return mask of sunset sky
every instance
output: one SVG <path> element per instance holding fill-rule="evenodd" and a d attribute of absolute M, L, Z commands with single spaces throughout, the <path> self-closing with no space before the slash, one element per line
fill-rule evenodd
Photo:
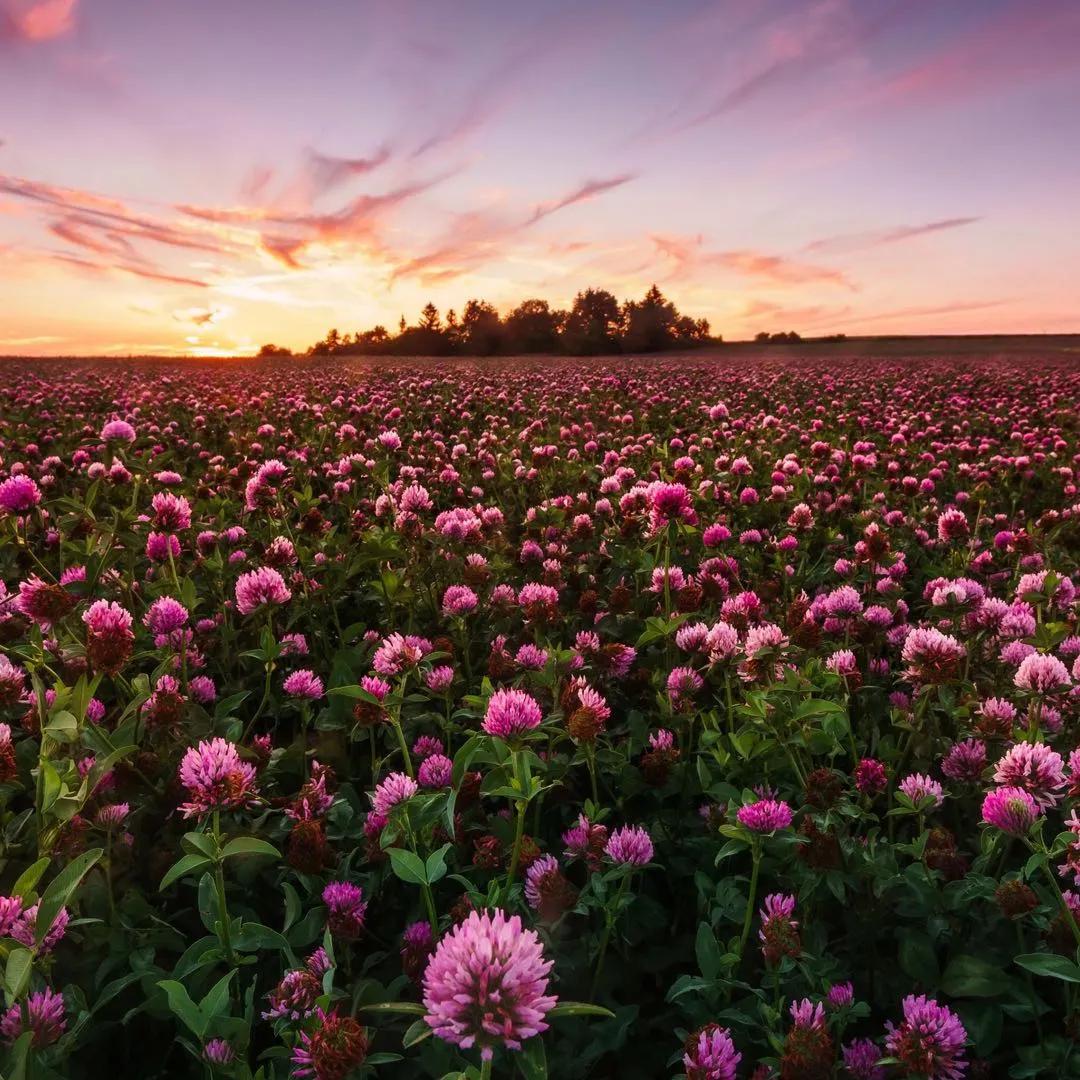
<path fill-rule="evenodd" d="M 648 0 L 573 0 L 524 4 L 473 0 L 0 0 L 0 353 L 251 353 L 265 342 L 303 348 L 335 325 L 343 332 L 415 318 L 426 300 L 443 310 L 483 296 L 504 311 L 531 295 L 565 306 L 590 284 L 637 297 L 654 281 L 687 313 L 706 317 L 728 339 L 765 329 L 847 334 L 1080 331 L 1080 4 L 1075 0 Z"/>

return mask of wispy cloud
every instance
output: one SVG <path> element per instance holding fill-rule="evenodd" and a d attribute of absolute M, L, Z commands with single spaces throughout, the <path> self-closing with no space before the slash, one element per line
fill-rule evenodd
<path fill-rule="evenodd" d="M 296 212 L 268 207 L 243 206 L 226 208 L 181 204 L 176 208 L 185 215 L 205 221 L 252 228 L 259 234 L 264 251 L 288 266 L 296 268 L 303 252 L 314 244 L 357 243 L 377 244 L 379 229 L 392 211 L 445 181 L 450 174 L 444 174 L 403 184 L 379 195 L 363 194 L 351 200 L 339 209 L 331 212 Z"/>
<path fill-rule="evenodd" d="M 705 250 L 703 236 L 690 237 L 654 234 L 651 238 L 657 252 L 666 258 L 671 269 L 667 280 L 683 280 L 707 273 L 727 272 L 749 279 L 755 279 L 779 287 L 807 285 L 826 285 L 840 287 L 853 291 L 857 288 L 841 270 L 804 262 L 784 256 L 747 249 L 713 251 Z"/>
<path fill-rule="evenodd" d="M 46 251 L 29 252 L 23 251 L 23 255 L 66 264 L 99 276 L 115 274 L 130 275 L 157 282 L 202 289 L 208 287 L 208 282 L 200 279 L 143 266 L 115 261 L 105 263 L 69 253 Z"/>
<path fill-rule="evenodd" d="M 332 156 L 312 150 L 308 150 L 308 169 L 315 195 L 323 195 L 336 188 L 350 179 L 370 173 L 390 160 L 391 150 L 389 146 L 384 144 L 372 156 L 355 158 Z"/>
<path fill-rule="evenodd" d="M 703 53 L 694 66 L 691 87 L 677 103 L 647 119 L 632 136 L 632 140 L 664 138 L 688 132 L 779 94 L 809 85 L 814 90 L 828 70 L 856 57 L 901 15 L 905 4 L 896 2 L 867 16 L 869 6 L 824 0 L 801 4 L 741 28 L 733 40 L 723 19 L 714 26 L 701 26 L 696 18 L 688 24 L 697 39 L 702 33 L 716 37 L 716 48 Z M 730 50 L 730 60 L 716 61 L 725 49 Z M 906 4 L 910 14 L 912 0 Z"/>
<path fill-rule="evenodd" d="M 216 253 L 235 251 L 237 246 L 221 233 L 150 215 L 132 208 L 122 200 L 78 189 L 68 188 L 0 173 L 0 191 L 35 205 L 47 215 L 51 230 L 69 242 L 98 251 L 127 249 L 122 238 L 139 239 L 166 246 Z"/>
<path fill-rule="evenodd" d="M 198 327 L 213 325 L 227 318 L 231 313 L 231 308 L 216 305 L 208 307 L 196 307 L 174 310 L 171 315 L 175 321 L 183 323 L 190 323 Z"/>
<path fill-rule="evenodd" d="M 578 188 L 556 200 L 538 205 L 527 223 L 531 225 L 550 215 L 575 204 L 585 202 L 637 179 L 637 173 L 628 172 L 608 179 L 588 180 L 582 183 Z"/>
<path fill-rule="evenodd" d="M 610 178 L 585 181 L 569 192 L 557 198 L 539 203 L 528 216 L 518 217 L 511 213 L 499 215 L 481 210 L 468 211 L 457 215 L 450 228 L 430 250 L 398 262 L 391 274 L 391 283 L 403 278 L 416 277 L 424 285 L 433 285 L 461 276 L 471 269 L 506 255 L 513 241 L 545 219 L 569 207 L 598 197 L 635 179 L 637 174 L 626 173 Z"/>
<path fill-rule="evenodd" d="M 855 315 L 834 320 L 838 325 L 858 325 L 898 319 L 916 319 L 976 311 L 1004 306 L 1012 302 L 1008 298 L 980 300 L 957 301 L 939 305 L 903 307 L 887 311 L 875 312 L 864 315 Z"/>
<path fill-rule="evenodd" d="M 958 32 L 924 58 L 867 86 L 851 103 L 856 108 L 879 108 L 886 105 L 927 105 L 961 100 L 982 92 L 998 92 L 1024 81 L 1051 76 L 1063 70 L 1074 70 L 1080 39 L 1080 6 L 1073 0 L 1012 0 L 996 12 Z"/>
<path fill-rule="evenodd" d="M 942 219 L 915 225 L 903 225 L 885 229 L 838 235 L 822 238 L 808 243 L 802 250 L 806 252 L 848 252 L 894 244 L 924 236 L 960 228 L 979 222 L 982 218 L 975 216 Z"/>
<path fill-rule="evenodd" d="M 550 41 L 533 39 L 528 45 L 511 48 L 499 62 L 480 78 L 468 91 L 455 112 L 443 113 L 443 118 L 436 131 L 421 140 L 410 156 L 415 159 L 428 155 L 437 150 L 445 151 L 463 143 L 504 110 L 519 91 L 523 77 L 550 48 Z"/>

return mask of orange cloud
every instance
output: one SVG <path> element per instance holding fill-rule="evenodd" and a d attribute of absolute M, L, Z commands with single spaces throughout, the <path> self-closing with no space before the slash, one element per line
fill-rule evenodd
<path fill-rule="evenodd" d="M 264 251 L 293 269 L 299 266 L 298 256 L 313 244 L 347 242 L 377 244 L 377 231 L 392 210 L 427 191 L 451 175 L 447 173 L 439 176 L 406 184 L 379 195 L 360 195 L 336 211 L 323 213 L 291 211 L 273 208 L 243 206 L 227 208 L 210 207 L 181 204 L 176 208 L 185 215 L 214 223 L 251 227 L 258 231 Z"/>
<path fill-rule="evenodd" d="M 227 239 L 206 229 L 170 222 L 134 211 L 122 201 L 77 189 L 66 188 L 12 176 L 0 174 L 0 191 L 43 208 L 45 213 L 59 212 L 60 222 L 66 222 L 58 233 L 54 223 L 53 232 L 72 243 L 99 251 L 102 241 L 89 238 L 87 230 L 98 230 L 113 239 L 112 248 L 117 248 L 116 237 L 125 236 L 174 247 L 218 253 L 237 250 Z"/>
<path fill-rule="evenodd" d="M 675 236 L 655 235 L 651 238 L 657 250 L 669 259 L 673 267 L 669 279 L 678 280 L 698 275 L 703 271 L 725 270 L 747 278 L 762 280 L 776 286 L 791 286 L 821 284 L 836 286 L 855 291 L 856 287 L 840 270 L 794 260 L 782 255 L 776 255 L 745 249 L 714 252 L 704 250 L 702 236 L 690 238 Z"/>
<path fill-rule="evenodd" d="M 539 204 L 528 217 L 515 220 L 500 219 L 482 211 L 472 211 L 459 214 L 450 230 L 432 250 L 400 262 L 392 271 L 391 282 L 414 275 L 425 285 L 437 284 L 465 274 L 467 270 L 507 254 L 509 242 L 542 220 L 568 207 L 597 197 L 635 179 L 637 174 L 627 173 L 612 178 L 586 181 L 564 196 Z"/>
<path fill-rule="evenodd" d="M 154 281 L 197 288 L 208 288 L 208 282 L 195 278 L 172 274 L 153 268 L 117 262 L 103 263 L 80 256 L 66 253 L 47 251 L 21 251 L 19 256 L 59 262 L 70 265 L 97 275 L 106 275 L 114 272 L 138 277 Z"/>

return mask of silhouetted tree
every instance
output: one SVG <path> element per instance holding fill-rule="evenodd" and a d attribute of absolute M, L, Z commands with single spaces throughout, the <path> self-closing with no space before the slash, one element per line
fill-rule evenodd
<path fill-rule="evenodd" d="M 521 302 L 510 314 L 505 321 L 509 350 L 513 353 L 541 353 L 558 351 L 559 335 L 566 314 L 552 310 L 545 299 L 528 299 Z"/>
<path fill-rule="evenodd" d="M 277 346 L 271 343 L 261 345 L 261 347 L 256 357 L 263 358 L 271 358 L 275 359 L 282 358 L 290 358 L 294 355 L 289 349 Z"/>
<path fill-rule="evenodd" d="M 463 336 L 463 331 L 459 321 L 455 310 L 452 308 L 447 311 L 445 322 L 444 334 L 451 352 L 457 351 L 461 344 Z"/>
<path fill-rule="evenodd" d="M 552 309 L 546 300 L 531 298 L 520 302 L 503 321 L 493 305 L 477 298 L 466 302 L 460 317 L 450 308 L 443 319 L 433 303 L 424 305 L 416 325 L 409 326 L 402 315 L 396 335 L 391 335 L 382 325 L 342 336 L 336 328 L 308 349 L 308 355 L 320 356 L 344 353 L 407 355 L 445 355 L 453 352 L 481 356 L 512 353 L 566 352 L 578 355 L 657 351 L 661 349 L 694 347 L 721 339 L 710 337 L 709 322 L 680 314 L 654 283 L 640 301 L 628 301 L 621 305 L 609 291 L 590 288 L 578 293 L 570 311 Z M 800 340 L 795 332 L 774 334 L 763 332 L 756 336 L 759 341 Z M 259 355 L 282 355 L 282 350 Z"/>
<path fill-rule="evenodd" d="M 654 283 L 640 302 L 627 301 L 622 307 L 622 344 L 625 352 L 645 352 L 658 351 L 669 348 L 675 343 L 678 314 L 673 304 L 666 300 Z"/>
<path fill-rule="evenodd" d="M 563 333 L 563 343 L 566 350 L 577 355 L 619 352 L 619 342 L 616 336 L 620 320 L 620 311 L 618 301 L 610 292 L 600 289 L 588 289 L 577 294 Z"/>
<path fill-rule="evenodd" d="M 437 331 L 441 329 L 441 321 L 439 313 L 436 307 L 429 301 L 422 310 L 419 325 L 420 329 L 427 331 Z"/>
<path fill-rule="evenodd" d="M 391 338 L 386 328 L 381 325 L 377 325 L 371 329 L 357 334 L 355 340 L 355 351 L 362 354 L 367 353 L 377 353 L 382 351 Z"/>
<path fill-rule="evenodd" d="M 462 336 L 462 346 L 467 353 L 475 355 L 493 355 L 501 350 L 504 335 L 503 327 L 496 309 L 489 303 L 479 300 L 469 300 L 464 307 L 461 320 Z"/>
<path fill-rule="evenodd" d="M 674 325 L 675 337 L 675 342 L 678 347 L 695 346 L 710 341 L 710 328 L 708 320 L 702 318 L 696 320 L 688 316 L 679 316 L 676 320 Z"/>

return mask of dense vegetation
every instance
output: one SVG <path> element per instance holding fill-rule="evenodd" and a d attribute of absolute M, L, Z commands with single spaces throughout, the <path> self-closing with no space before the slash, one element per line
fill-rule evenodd
<path fill-rule="evenodd" d="M 431 302 L 424 307 L 416 324 L 408 325 L 403 315 L 396 335 L 380 325 L 365 331 L 342 334 L 335 328 L 307 350 L 307 355 L 395 355 L 400 356 L 453 355 L 478 356 L 565 353 L 575 355 L 600 355 L 618 353 L 648 353 L 673 349 L 688 349 L 713 342 L 708 321 L 682 315 L 654 284 L 640 301 L 619 302 L 610 292 L 598 288 L 580 291 L 569 311 L 553 309 L 545 299 L 525 299 L 502 320 L 494 306 L 484 300 L 468 300 L 459 316 L 452 308 L 443 317 Z M 259 352 L 262 357 L 288 355 L 288 351 L 268 344 Z"/>
<path fill-rule="evenodd" d="M 292 363 L 5 363 L 0 372 L 0 1027 L 5 1078 L 525 1077 L 711 1080 L 1079 1076 L 1080 731 L 1080 439 L 1076 366 L 998 361 L 724 363 L 691 355 L 676 362 Z"/>

